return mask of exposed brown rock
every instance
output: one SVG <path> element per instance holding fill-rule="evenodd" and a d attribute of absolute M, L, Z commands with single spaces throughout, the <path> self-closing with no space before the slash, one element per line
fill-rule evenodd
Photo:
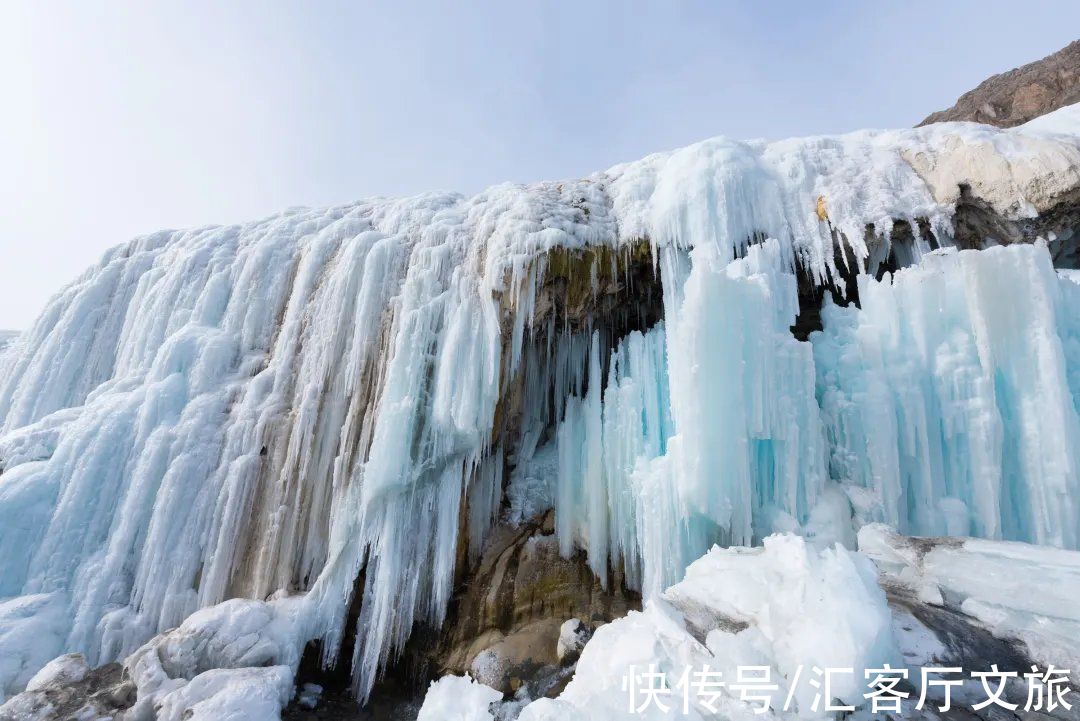
<path fill-rule="evenodd" d="M 949 121 L 970 121 L 1002 127 L 1013 127 L 1062 107 L 1080 102 L 1080 39 L 1055 53 L 1037 61 L 991 77 L 981 83 L 974 89 L 962 95 L 953 107 L 930 115 L 918 125 Z"/>
<path fill-rule="evenodd" d="M 441 631 L 438 647 L 428 656 L 429 668 L 438 675 L 445 673 L 483 673 L 483 681 L 508 693 L 515 691 L 521 683 L 542 676 L 544 668 L 553 673 L 560 665 L 557 652 L 561 624 L 573 617 L 592 628 L 641 607 L 639 594 L 625 590 L 620 569 L 612 569 L 610 588 L 604 589 L 589 569 L 584 554 L 578 553 L 568 559 L 561 558 L 553 531 L 553 518 L 550 511 L 545 517 L 516 529 L 504 525 L 496 529 L 480 560 L 475 573 L 462 587 L 453 604 L 452 614 Z"/>

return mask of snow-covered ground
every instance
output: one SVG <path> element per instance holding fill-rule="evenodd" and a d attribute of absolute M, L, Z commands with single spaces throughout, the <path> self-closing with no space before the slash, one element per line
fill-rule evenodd
<path fill-rule="evenodd" d="M 690 566 L 684 579 L 648 603 L 645 609 L 599 628 L 579 659 L 573 680 L 556 699 L 538 699 L 520 710 L 519 721 L 631 721 L 635 719 L 741 719 L 770 718 L 827 718 L 826 705 L 853 707 L 856 718 L 874 718 L 867 669 L 902 669 L 911 683 L 902 707 L 909 718 L 938 718 L 931 713 L 945 705 L 945 691 L 934 674 L 924 677 L 921 670 L 962 664 L 965 623 L 974 636 L 986 628 L 1005 643 L 1018 644 L 1026 659 L 1042 668 L 1076 669 L 1080 614 L 1073 599 L 1080 588 L 1080 553 L 1025 544 L 968 539 L 918 539 L 902 536 L 877 523 L 861 529 L 858 553 L 838 547 L 818 548 L 795 535 L 772 535 L 761 548 L 714 548 Z M 500 693 L 464 679 L 447 676 L 432 686 L 424 705 L 439 709 L 442 718 L 488 719 L 506 718 Z M 919 597 L 926 608 L 943 613 L 955 606 L 957 621 L 938 629 L 925 626 L 902 604 L 889 602 L 883 589 Z M 955 679 L 964 681 L 948 692 L 966 718 L 982 718 L 969 710 L 988 696 L 969 668 Z M 1005 702 L 1027 703 L 1027 685 L 1011 686 Z M 913 709 L 925 691 L 925 715 Z M 1008 663 L 1007 658 L 987 658 L 981 664 Z M 1058 706 L 1059 718 L 1072 718 L 1067 707 Z M 829 694 L 824 689 L 826 670 L 844 670 L 829 674 Z"/>
<path fill-rule="evenodd" d="M 242 676 L 262 698 L 278 699 L 306 641 L 320 640 L 327 661 L 339 653 L 356 579 L 365 568 L 360 627 L 352 667 L 361 699 L 419 621 L 441 624 L 451 595 L 460 533 L 479 547 L 499 507 L 506 458 L 527 469 L 554 469 L 555 478 L 517 478 L 515 509 L 554 507 L 561 549 L 584 549 L 598 577 L 615 561 L 654 600 L 717 541 L 750 545 L 779 530 L 852 543 L 858 525 L 881 520 L 915 533 L 966 533 L 1076 548 L 1080 465 L 1080 286 L 1054 273 L 1044 245 L 957 252 L 948 247 L 959 186 L 966 183 L 1002 218 L 1031 218 L 1080 185 L 1080 106 L 1010 131 L 963 123 L 763 143 L 717 139 L 619 166 L 578 181 L 496 186 L 469 198 L 447 192 L 288 212 L 248 224 L 155 233 L 122 245 L 60 293 L 0 364 L 0 694 L 13 695 L 56 653 L 80 652 L 92 666 L 132 656 L 163 631 L 209 620 L 231 598 L 267 599 L 290 610 L 261 671 Z M 544 281 L 561 271 L 547 251 L 604 247 L 628 254 L 646 238 L 664 287 L 664 323 L 619 339 L 606 336 L 599 316 L 580 328 L 560 327 L 536 305 Z M 932 252 L 924 237 L 905 250 L 918 265 L 883 281 L 861 278 L 862 309 L 826 307 L 823 330 L 807 344 L 790 335 L 798 308 L 795 260 L 818 280 L 838 277 L 836 241 L 860 269 L 875 270 L 888 254 L 893 221 L 920 219 L 946 249 Z M 170 715 L 201 704 L 219 714 L 240 673 L 214 655 L 179 674 L 155 671 L 139 692 Z M 526 412 L 510 437 L 501 437 L 500 399 L 513 388 Z M 805 562 L 811 566 L 862 562 L 832 550 Z M 603 268 L 578 282 L 596 289 Z M 263 631 L 244 636 L 262 649 Z"/>

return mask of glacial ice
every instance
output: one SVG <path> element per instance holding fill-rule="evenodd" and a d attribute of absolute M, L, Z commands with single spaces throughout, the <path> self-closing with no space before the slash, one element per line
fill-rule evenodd
<path fill-rule="evenodd" d="M 848 264 L 873 273 L 889 254 L 893 222 L 923 223 L 948 247 L 957 185 L 970 184 L 1004 217 L 1028 217 L 1080 182 L 1080 136 L 1060 131 L 1080 115 L 1075 106 L 1036 127 L 1001 130 L 966 123 L 764 143 L 715 139 L 570 182 L 496 186 L 469 198 L 449 193 L 371 200 L 320 210 L 294 209 L 250 224 L 153 233 L 118 247 L 59 294 L 0 360 L 0 609 L 42 604 L 40 648 L 24 647 L 26 616 L 1 614 L 3 694 L 13 694 L 53 655 L 80 651 L 92 665 L 129 657 L 157 635 L 233 598 L 290 606 L 288 632 L 272 634 L 283 650 L 275 665 L 293 669 L 306 642 L 320 641 L 324 663 L 336 662 L 354 594 L 362 597 L 352 669 L 361 700 L 418 623 L 441 624 L 451 595 L 460 536 L 475 556 L 511 488 L 519 516 L 553 503 L 561 550 L 585 549 L 599 578 L 621 563 L 629 580 L 654 598 L 714 543 L 755 543 L 777 530 L 813 530 L 845 491 L 860 518 L 935 532 L 966 532 L 1076 547 L 1077 407 L 1080 391 L 1080 287 L 1053 274 L 1043 247 L 933 254 L 923 238 L 905 252 L 922 265 L 883 281 L 860 280 L 864 310 L 829 308 L 822 334 L 807 345 L 787 332 L 797 312 L 795 265 L 817 282 L 837 281 Z M 572 323 L 543 304 L 554 251 L 603 254 L 573 282 L 595 291 L 645 239 L 664 290 L 664 320 L 620 338 L 596 315 Z M 221 673 L 183 693 L 171 708 L 201 703 L 230 684 Z M 870 393 L 892 411 L 871 427 L 855 428 L 869 409 Z M 1004 500 L 1022 497 L 1019 514 L 1004 514 Z M 976 483 L 998 489 L 984 505 Z"/>

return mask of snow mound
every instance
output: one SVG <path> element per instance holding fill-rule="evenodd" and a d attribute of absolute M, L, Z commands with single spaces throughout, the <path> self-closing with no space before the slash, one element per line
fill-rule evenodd
<path fill-rule="evenodd" d="M 1073 104 L 1036 118 L 1020 126 L 1024 132 L 1035 132 L 1061 134 L 1074 137 L 1080 135 L 1080 104 Z"/>
<path fill-rule="evenodd" d="M 137 689 L 137 702 L 131 713 L 134 718 L 153 718 L 159 721 L 243 721 L 263 721 L 280 717 L 280 711 L 293 695 L 293 677 L 299 661 L 299 637 L 296 625 L 300 599 L 285 599 L 266 603 L 236 599 L 199 611 L 191 616 L 178 628 L 156 637 L 126 659 L 125 664 Z"/>
<path fill-rule="evenodd" d="M 36 691 L 51 685 L 65 685 L 82 681 L 87 675 L 90 669 L 84 657 L 80 654 L 65 654 L 54 659 L 48 663 L 30 679 L 26 686 L 26 691 Z"/>
<path fill-rule="evenodd" d="M 416 721 L 493 721 L 494 717 L 490 711 L 491 704 L 501 700 L 503 695 L 498 691 L 475 681 L 467 675 L 462 677 L 454 676 L 447 676 L 431 683 Z"/>
<path fill-rule="evenodd" d="M 811 668 L 852 668 L 855 672 L 844 680 L 834 679 L 832 695 L 855 705 L 861 704 L 863 670 L 895 659 L 891 617 L 872 562 L 840 547 L 820 551 L 796 535 L 778 535 L 767 538 L 762 548 L 714 548 L 688 568 L 685 578 L 639 611 L 599 628 L 583 650 L 574 678 L 556 700 L 538 700 L 524 709 L 520 721 L 577 720 L 754 718 L 757 705 L 742 702 L 739 692 L 724 687 L 713 702 L 690 693 L 688 711 L 684 714 L 679 693 L 673 690 L 666 714 L 653 704 L 639 711 L 629 709 L 631 675 L 653 670 L 665 673 L 672 689 L 686 669 L 719 671 L 728 683 L 736 680 L 739 666 L 766 666 L 775 685 L 773 708 L 779 712 L 790 692 L 792 699 L 790 717 L 812 717 L 815 689 L 807 683 Z M 635 702 L 640 705 L 645 697 L 636 695 Z"/>

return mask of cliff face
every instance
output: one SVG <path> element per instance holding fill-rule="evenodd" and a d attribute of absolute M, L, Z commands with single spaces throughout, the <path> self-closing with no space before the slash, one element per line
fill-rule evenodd
<path fill-rule="evenodd" d="M 1014 127 L 1062 107 L 1080 102 L 1080 39 L 1057 52 L 1042 59 L 991 77 L 981 83 L 974 89 L 962 95 L 953 107 L 933 113 L 923 120 L 920 125 L 950 121 L 970 121 L 1002 127 Z"/>

